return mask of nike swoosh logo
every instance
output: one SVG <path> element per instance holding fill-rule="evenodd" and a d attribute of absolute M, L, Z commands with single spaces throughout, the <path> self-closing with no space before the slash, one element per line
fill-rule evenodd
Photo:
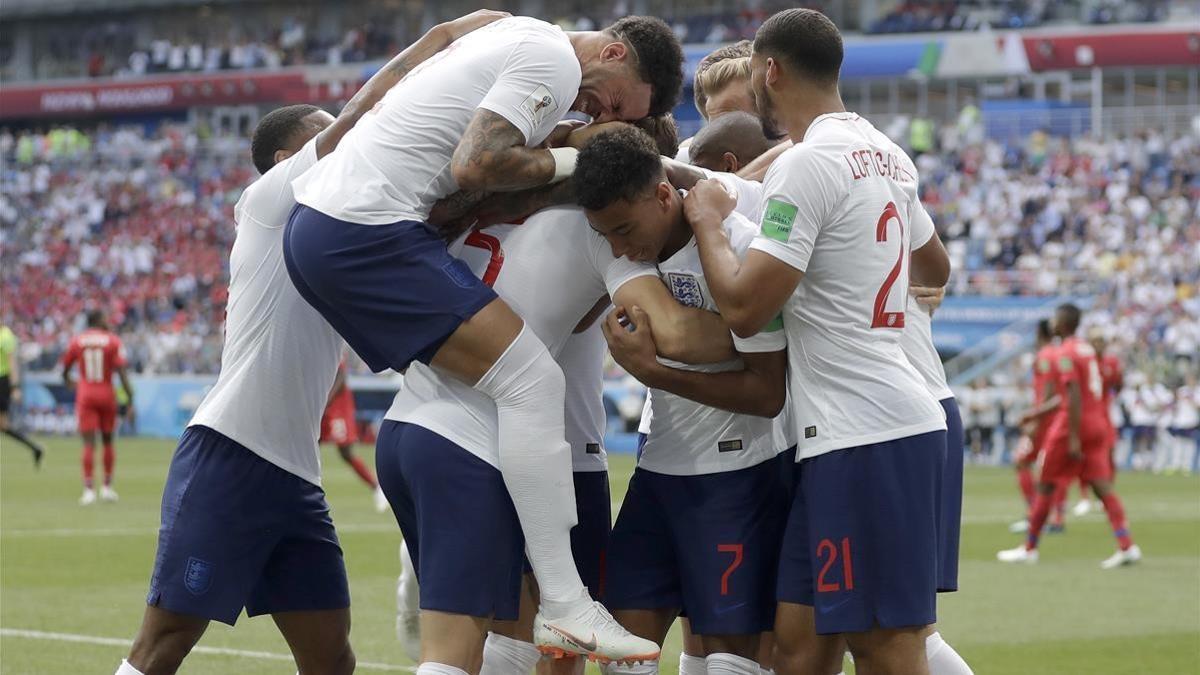
<path fill-rule="evenodd" d="M 831 613 L 852 600 L 854 598 L 846 598 L 831 605 L 817 607 L 821 613 Z"/>
<path fill-rule="evenodd" d="M 715 613 L 721 615 L 741 608 L 746 606 L 749 602 L 742 602 L 736 604 L 724 607 L 718 607 L 714 609 Z"/>
<path fill-rule="evenodd" d="M 547 624 L 547 627 L 557 633 L 563 638 L 586 652 L 594 652 L 598 646 L 598 642 L 594 633 L 589 641 L 584 641 L 576 636 L 554 625 Z"/>

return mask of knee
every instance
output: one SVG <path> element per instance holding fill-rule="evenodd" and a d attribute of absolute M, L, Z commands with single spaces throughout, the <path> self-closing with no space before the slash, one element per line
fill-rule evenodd
<path fill-rule="evenodd" d="M 139 632 L 130 650 L 128 661 L 144 675 L 173 675 L 179 668 L 197 639 L 192 631 L 184 629 L 166 629 L 155 633 Z"/>
<path fill-rule="evenodd" d="M 321 657 L 309 659 L 300 662 L 298 669 L 299 675 L 350 675 L 354 672 L 356 665 L 356 657 L 350 644 L 346 642 L 339 648 L 331 650 Z"/>

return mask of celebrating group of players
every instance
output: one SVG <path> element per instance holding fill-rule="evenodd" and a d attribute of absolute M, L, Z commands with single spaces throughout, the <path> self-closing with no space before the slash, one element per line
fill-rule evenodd
<path fill-rule="evenodd" d="M 838 673 L 848 648 L 860 673 L 970 673 L 970 669 L 934 629 L 937 592 L 955 590 L 962 482 L 962 424 L 931 339 L 930 320 L 949 274 L 949 259 L 917 196 L 918 172 L 901 148 L 842 104 L 837 88 L 843 46 L 837 28 L 819 12 L 795 9 L 766 20 L 753 42 L 710 54 L 697 75 L 697 101 L 709 121 L 678 162 L 671 110 L 682 88 L 682 51 L 670 28 L 656 18 L 628 17 L 599 32 L 565 32 L 543 21 L 483 11 L 435 28 L 372 77 L 335 118 L 313 106 L 288 106 L 263 117 L 251 146 L 260 177 L 238 201 L 222 372 L 180 440 L 164 488 L 160 534 L 143 624 L 118 675 L 173 673 L 213 619 L 232 625 L 240 613 L 272 615 L 304 675 L 352 672 L 348 580 L 320 477 L 317 432 L 345 342 L 374 370 L 406 371 L 405 383 L 379 432 L 376 454 L 378 480 L 396 517 L 419 585 L 419 669 L 422 675 L 576 670 L 587 656 L 614 673 L 655 673 L 662 640 L 677 617 L 689 622 L 683 673 Z M 637 469 L 611 533 L 599 387 L 604 341 L 616 360 L 650 388 Z M 591 119 L 587 125 L 561 121 L 570 111 Z"/>

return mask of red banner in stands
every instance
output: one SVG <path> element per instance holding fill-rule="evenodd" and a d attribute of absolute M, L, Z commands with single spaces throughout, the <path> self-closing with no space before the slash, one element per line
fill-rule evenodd
<path fill-rule="evenodd" d="M 1200 64 L 1200 32 L 1176 32 L 1149 31 L 1145 32 L 1073 34 L 1061 35 L 1022 35 L 1029 63 L 1033 71 L 1047 71 L 1090 67 L 1195 65 Z"/>
<path fill-rule="evenodd" d="M 286 73 L 254 74 L 187 75 L 133 80 L 107 80 L 101 83 L 83 82 L 26 86 L 6 86 L 0 89 L 0 119 L 29 118 L 71 118 L 187 109 L 198 106 L 263 103 L 282 104 L 305 102 L 321 102 L 336 99 L 345 88 L 340 83 L 328 84 L 309 83 L 301 70 Z M 350 83 L 349 92 L 359 83 Z"/>

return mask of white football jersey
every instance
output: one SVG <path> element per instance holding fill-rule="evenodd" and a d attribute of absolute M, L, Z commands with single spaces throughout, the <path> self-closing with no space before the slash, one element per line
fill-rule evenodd
<path fill-rule="evenodd" d="M 805 273 L 785 308 L 784 319 L 788 345 L 793 420 L 800 459 L 839 449 L 866 445 L 945 429 L 944 412 L 902 350 L 900 340 L 906 321 L 910 250 L 924 245 L 933 235 L 930 222 L 913 216 L 918 206 L 916 168 L 900 148 L 858 115 L 849 112 L 823 115 L 813 121 L 802 140 L 773 163 L 764 182 L 765 201 L 760 233 L 751 246 Z"/>
<path fill-rule="evenodd" d="M 613 257 L 608 243 L 591 229 L 582 210 L 574 207 L 556 207 L 536 213 L 520 225 L 502 225 L 466 234 L 449 247 L 451 254 L 464 260 L 525 322 L 544 343 L 552 355 L 558 355 L 578 324 L 602 297 L 615 292 L 632 278 L 657 274 L 653 266 Z M 404 383 L 385 419 L 419 425 L 440 435 L 498 468 L 498 427 L 495 403 L 491 398 L 456 379 L 443 375 L 416 361 L 407 371 Z"/>
<path fill-rule="evenodd" d="M 763 183 L 742 178 L 733 173 L 723 172 L 713 172 L 704 170 L 708 177 L 718 179 L 736 199 L 735 212 L 743 216 L 752 223 L 757 223 L 761 222 L 764 188 Z"/>
<path fill-rule="evenodd" d="M 385 224 L 406 220 L 425 221 L 435 201 L 459 190 L 450 172 L 450 160 L 476 110 L 483 108 L 501 115 L 524 134 L 527 147 L 540 144 L 569 110 L 578 93 L 581 76 L 580 64 L 566 34 L 557 26 L 528 17 L 514 17 L 489 24 L 457 40 L 419 66 L 385 95 L 381 102 L 348 133 L 331 156 L 296 183 L 296 200 L 339 220 L 364 224 Z"/>
<path fill-rule="evenodd" d="M 662 390 L 650 389 L 648 395 L 648 437 L 638 462 L 639 467 L 654 472 L 673 475 L 698 475 L 736 470 L 753 466 L 773 457 L 783 448 L 777 447 L 773 419 L 737 414 L 704 405 Z M 718 309 L 707 286 L 695 239 L 658 266 L 660 276 L 677 301 L 684 305 L 716 312 Z M 776 323 L 750 339 L 735 338 L 735 347 L 742 353 L 776 352 L 787 348 L 782 326 Z M 735 251 L 743 257 L 754 238 L 756 229 L 752 223 L 734 212 L 722 223 Z M 742 369 L 741 358 L 717 364 L 692 365 L 661 359 L 662 363 L 675 368 L 700 372 L 718 372 Z"/>
<path fill-rule="evenodd" d="M 932 317 L 928 308 L 920 304 L 910 294 L 908 298 L 904 327 L 901 332 L 901 347 L 908 360 L 917 370 L 931 394 L 938 402 L 954 396 L 947 382 L 943 365 L 932 339 Z"/>
<path fill-rule="evenodd" d="M 220 375 L 194 414 L 188 426 L 203 425 L 225 435 L 275 465 L 314 484 L 320 485 L 319 425 L 341 356 L 342 340 L 326 320 L 301 297 L 288 276 L 283 257 L 282 234 L 290 212 L 295 205 L 292 190 L 293 179 L 317 163 L 315 138 L 246 188 L 235 207 L 236 239 L 230 255 L 230 280 Z"/>
<path fill-rule="evenodd" d="M 1172 417 L 1170 426 L 1179 429 L 1193 429 L 1200 425 L 1200 388 L 1184 385 L 1176 389 L 1174 400 L 1172 406 Z"/>
<path fill-rule="evenodd" d="M 607 346 L 601 327 L 603 316 L 586 331 L 569 336 L 556 358 L 563 371 L 566 384 L 565 435 L 567 443 L 571 446 L 573 472 L 607 471 L 607 459 L 604 443 L 606 416 L 603 400 L 604 378 L 604 362 Z"/>

